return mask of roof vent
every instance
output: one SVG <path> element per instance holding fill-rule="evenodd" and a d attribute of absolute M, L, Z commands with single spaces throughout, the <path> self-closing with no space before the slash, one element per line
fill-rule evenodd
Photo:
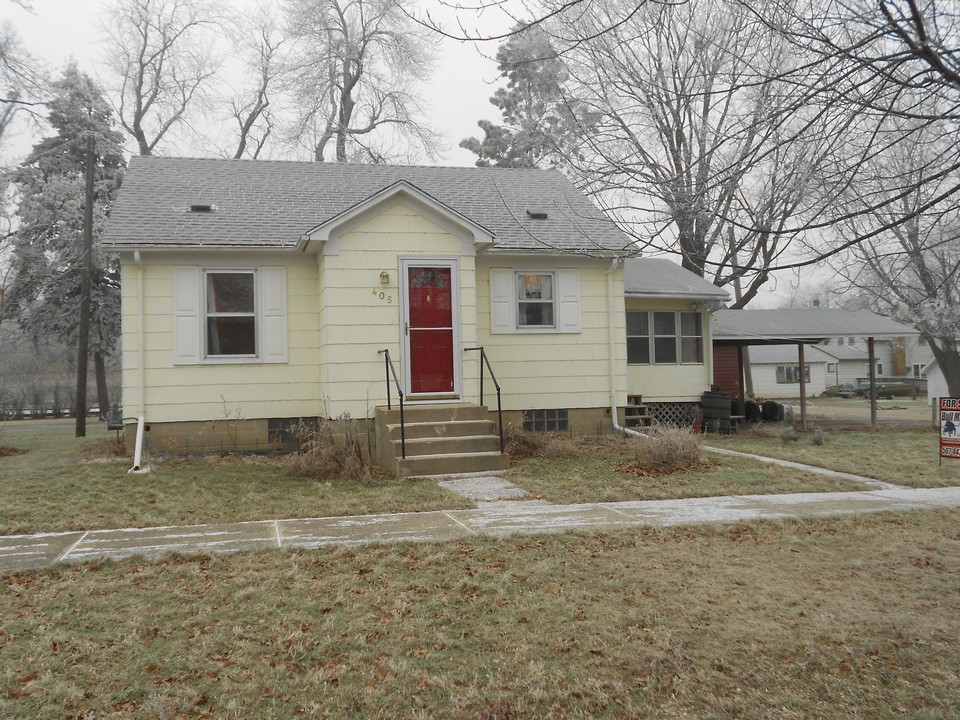
<path fill-rule="evenodd" d="M 547 219 L 548 216 L 546 210 L 536 209 L 527 209 L 526 214 L 531 218 L 540 220 Z"/>
<path fill-rule="evenodd" d="M 215 209 L 215 205 L 208 203 L 194 203 L 189 206 L 190 212 L 196 213 L 200 213 L 211 212 Z"/>

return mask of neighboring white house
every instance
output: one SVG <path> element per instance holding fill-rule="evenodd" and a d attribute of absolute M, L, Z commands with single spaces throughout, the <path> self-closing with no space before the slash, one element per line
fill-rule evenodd
<path fill-rule="evenodd" d="M 800 393 L 800 367 L 796 345 L 761 345 L 750 348 L 749 352 L 754 394 L 765 398 L 797 398 Z M 834 375 L 829 372 L 831 368 L 836 372 L 836 359 L 814 346 L 808 346 L 804 353 L 804 366 L 806 389 L 808 395 L 818 394 L 832 384 Z"/>
<path fill-rule="evenodd" d="M 932 358 L 921 370 L 921 374 L 926 378 L 927 384 L 927 393 L 928 405 L 932 405 L 937 398 L 950 396 L 946 380 L 936 358 Z"/>
<path fill-rule="evenodd" d="M 932 352 L 924 339 L 915 332 L 910 335 L 875 338 L 874 348 L 877 376 L 922 379 L 922 369 L 933 357 Z M 867 337 L 859 334 L 853 334 L 828 336 L 821 344 L 824 350 L 840 358 L 844 358 L 844 375 L 848 378 L 841 381 L 854 383 L 869 376 L 869 365 L 867 359 Z M 859 363 L 851 362 L 857 355 L 861 358 Z"/>
<path fill-rule="evenodd" d="M 826 365 L 827 386 L 849 384 L 855 385 L 864 377 L 869 377 L 869 357 L 868 352 L 852 345 L 834 345 L 825 342 L 812 347 L 830 357 Z M 882 361 L 877 361 L 878 368 L 877 375 L 881 375 Z"/>
<path fill-rule="evenodd" d="M 631 241 L 558 171 L 496 168 L 442 168 L 236 160 L 139 157 L 132 159 L 103 240 L 121 262 L 124 415 L 128 425 L 140 421 L 156 444 L 242 431 L 242 446 L 264 445 L 277 428 L 297 417 L 372 417 L 393 390 L 383 351 L 388 350 L 408 405 L 477 403 L 482 366 L 476 348 L 483 346 L 503 390 L 504 415 L 518 426 L 540 418 L 552 429 L 591 432 L 611 423 L 611 407 L 624 405 L 628 393 L 652 394 L 665 401 L 697 399 L 709 385 L 709 301 L 722 294 L 700 287 L 694 292 L 678 281 L 677 295 L 632 285 L 624 301 L 624 259 L 637 253 Z M 647 340 L 653 363 L 628 370 L 626 305 L 634 312 L 647 312 L 652 329 Z M 675 265 L 667 270 L 673 279 L 695 277 Z M 491 403 L 489 373 L 485 405 Z"/>

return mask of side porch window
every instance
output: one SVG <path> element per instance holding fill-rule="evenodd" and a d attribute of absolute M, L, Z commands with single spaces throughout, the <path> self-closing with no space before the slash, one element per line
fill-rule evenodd
<path fill-rule="evenodd" d="M 627 335 L 627 364 L 703 364 L 703 342 L 702 315 L 698 312 L 644 311 L 628 311 L 626 313 Z"/>

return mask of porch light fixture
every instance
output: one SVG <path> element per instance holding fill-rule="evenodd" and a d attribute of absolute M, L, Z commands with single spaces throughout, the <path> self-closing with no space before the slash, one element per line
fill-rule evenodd
<path fill-rule="evenodd" d="M 380 274 L 380 281 L 381 285 L 389 285 L 390 281 L 390 276 L 388 271 L 382 271 Z"/>

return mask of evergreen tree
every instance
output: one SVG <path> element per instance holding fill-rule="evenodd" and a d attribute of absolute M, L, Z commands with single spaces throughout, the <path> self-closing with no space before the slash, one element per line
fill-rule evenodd
<path fill-rule="evenodd" d="M 564 87 L 568 74 L 564 62 L 557 54 L 548 34 L 538 26 L 518 27 L 516 33 L 509 36 L 499 48 L 496 57 L 502 78 L 507 79 L 507 86 L 496 91 L 490 102 L 500 110 L 503 121 L 502 126 L 486 120 L 477 121 L 484 134 L 483 139 L 468 138 L 461 141 L 460 146 L 478 155 L 477 166 L 521 167 L 554 166 L 563 164 L 570 154 L 576 152 L 577 143 L 590 123 L 590 118 L 582 104 L 565 96 Z"/>
<path fill-rule="evenodd" d="M 99 237 L 121 182 L 125 163 L 121 150 L 122 136 L 112 128 L 112 112 L 98 85 L 71 64 L 52 85 L 47 120 L 54 133 L 38 142 L 22 165 L 10 172 L 17 193 L 19 225 L 14 237 L 13 267 L 14 275 L 5 310 L 8 315 L 15 315 L 23 331 L 35 338 L 51 337 L 65 343 L 76 344 L 80 303 L 85 188 L 84 177 L 87 139 L 91 137 L 94 149 L 94 209 L 90 352 L 96 361 L 99 386 L 103 373 L 103 360 L 115 349 L 120 327 L 119 272 L 116 256 L 100 251 Z"/>

